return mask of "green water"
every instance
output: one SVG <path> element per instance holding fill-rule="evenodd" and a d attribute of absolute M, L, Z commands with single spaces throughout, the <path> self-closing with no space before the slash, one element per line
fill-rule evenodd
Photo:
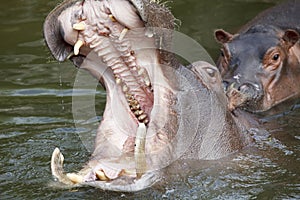
<path fill-rule="evenodd" d="M 273 121 L 280 127 L 275 129 L 271 128 L 269 134 L 255 134 L 256 144 L 231 157 L 215 162 L 205 162 L 189 163 L 190 168 L 183 167 L 187 174 L 184 178 L 175 175 L 170 175 L 173 179 L 163 186 L 155 187 L 136 193 L 119 193 L 103 191 L 89 187 L 72 189 L 58 188 L 51 175 L 50 168 L 50 157 L 54 147 L 60 147 L 65 156 L 66 171 L 78 170 L 88 159 L 90 152 L 85 148 L 79 135 L 96 131 L 89 128 L 97 126 L 98 118 L 93 118 L 84 122 L 77 122 L 81 127 L 75 127 L 72 111 L 72 91 L 77 71 L 70 63 L 58 63 L 53 60 L 44 44 L 42 36 L 42 24 L 45 17 L 59 1 L 31 0 L 12 0 L 1 3 L 0 20 L 1 27 L 0 36 L 1 40 L 0 51 L 0 169 L 0 199 L 146 199 L 156 198 L 161 199 L 300 199 L 300 160 L 299 156 L 300 148 L 300 110 L 298 109 L 289 114 L 278 118 Z M 187 0 L 170 3 L 175 16 L 180 20 L 182 24 L 179 30 L 193 38 L 203 45 L 215 59 L 218 54 L 218 46 L 213 37 L 213 30 L 220 27 L 233 32 L 260 11 L 275 4 L 280 1 L 264 0 L 216 0 L 212 1 L 202 0 Z M 99 90 L 96 95 L 96 113 L 100 119 L 104 107 L 105 95 L 103 91 Z M 84 90 L 76 95 L 82 97 L 90 95 L 90 91 Z"/>

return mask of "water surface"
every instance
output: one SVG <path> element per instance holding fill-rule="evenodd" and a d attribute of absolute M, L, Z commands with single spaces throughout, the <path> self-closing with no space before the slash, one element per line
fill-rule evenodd
<path fill-rule="evenodd" d="M 72 94 L 83 98 L 90 95 L 93 91 L 85 89 L 72 93 L 72 89 L 76 79 L 77 71 L 70 63 L 58 63 L 53 60 L 44 44 L 42 36 L 42 24 L 45 17 L 49 12 L 60 1 L 32 0 L 9 0 L 1 3 L 0 20 L 1 29 L 0 36 L 2 44 L 0 48 L 0 157 L 0 199 L 143 199 L 147 198 L 168 199 L 300 199 L 300 161 L 299 157 L 300 147 L 300 108 L 296 109 L 287 115 L 283 115 L 268 123 L 269 131 L 266 135 L 253 130 L 256 141 L 255 145 L 227 158 L 217 161 L 208 161 L 183 163 L 181 170 L 187 173 L 183 176 L 178 176 L 175 170 L 170 170 L 172 179 L 165 179 L 166 184 L 157 186 L 137 193 L 119 193 L 103 191 L 89 187 L 70 189 L 56 187 L 50 172 L 50 160 L 51 154 L 55 147 L 60 147 L 65 156 L 66 171 L 78 170 L 87 160 L 90 154 L 89 150 L 85 148 L 79 135 L 94 132 L 101 116 L 105 102 L 105 92 L 99 88 L 96 94 L 96 109 L 97 117 L 84 121 L 74 121 L 72 111 Z M 213 37 L 213 31 L 217 28 L 223 28 L 233 33 L 242 25 L 262 10 L 274 5 L 280 1 L 262 0 L 217 0 L 213 1 L 201 0 L 186 0 L 169 3 L 175 15 L 182 23 L 179 31 L 183 32 L 196 40 L 206 48 L 213 58 L 217 58 L 219 48 Z M 276 128 L 271 125 L 274 121 Z"/>

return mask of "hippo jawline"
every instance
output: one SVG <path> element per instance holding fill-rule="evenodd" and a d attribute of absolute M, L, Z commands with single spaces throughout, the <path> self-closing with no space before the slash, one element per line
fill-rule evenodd
<path fill-rule="evenodd" d="M 83 2 L 66 1 L 49 14 L 44 25 L 44 35 L 48 46 L 54 57 L 61 61 L 68 57 L 75 65 L 90 72 L 105 86 L 107 93 L 106 108 L 96 136 L 95 148 L 91 159 L 83 169 L 77 173 L 63 174 L 63 157 L 58 148 L 54 150 L 51 162 L 52 173 L 59 181 L 69 185 L 91 185 L 105 189 L 127 191 L 134 191 L 143 189 L 157 181 L 157 173 L 153 173 L 162 160 L 170 159 L 171 146 L 170 142 L 176 133 L 178 127 L 176 110 L 174 106 L 175 96 L 168 80 L 160 77 L 162 73 L 154 37 L 147 35 L 144 25 L 134 6 L 126 1 L 97 1 L 87 0 Z M 145 155 L 150 154 L 150 149 L 155 155 L 155 159 Z M 117 13 L 122 7 L 122 15 Z M 125 17 L 129 18 L 128 21 L 121 20 Z M 168 121 L 164 118 L 168 116 Z"/>

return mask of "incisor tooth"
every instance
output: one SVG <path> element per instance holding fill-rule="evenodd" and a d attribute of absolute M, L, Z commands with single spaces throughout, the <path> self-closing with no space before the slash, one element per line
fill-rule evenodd
<path fill-rule="evenodd" d="M 73 29 L 76 30 L 81 31 L 85 30 L 85 28 L 86 26 L 84 21 L 81 21 L 81 22 L 74 24 L 73 25 Z"/>
<path fill-rule="evenodd" d="M 99 180 L 104 181 L 109 181 L 109 179 L 105 174 L 103 171 L 99 170 L 95 172 L 96 175 Z"/>
<path fill-rule="evenodd" d="M 78 183 L 82 183 L 83 181 L 83 177 L 74 173 L 67 173 L 66 175 L 73 183 L 77 184 Z"/>
<path fill-rule="evenodd" d="M 82 40 L 78 40 L 74 46 L 74 55 L 78 55 L 81 47 L 83 46 L 84 42 Z"/>

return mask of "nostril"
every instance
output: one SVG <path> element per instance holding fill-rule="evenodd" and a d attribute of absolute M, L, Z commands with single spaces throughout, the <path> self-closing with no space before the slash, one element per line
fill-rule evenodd
<path fill-rule="evenodd" d="M 248 91 L 251 87 L 247 84 L 245 84 L 241 85 L 238 89 L 239 91 L 244 92 Z"/>

